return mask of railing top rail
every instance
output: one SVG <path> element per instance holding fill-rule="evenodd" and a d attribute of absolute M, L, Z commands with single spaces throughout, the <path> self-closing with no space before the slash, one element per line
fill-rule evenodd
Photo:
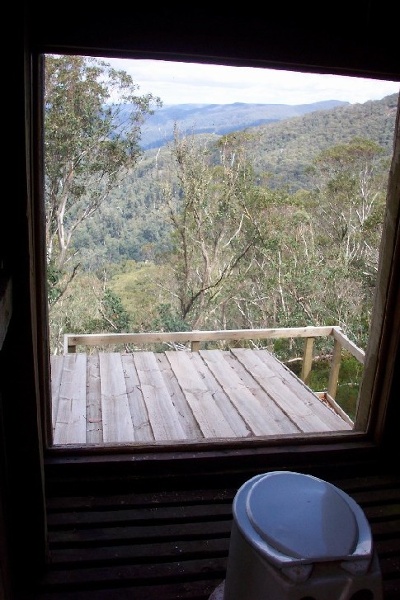
<path fill-rule="evenodd" d="M 365 352 L 354 344 L 343 332 L 340 327 L 333 327 L 332 336 L 333 334 L 334 339 L 338 341 L 342 348 L 344 348 L 357 359 L 360 363 L 364 364 L 365 358 Z"/>
<path fill-rule="evenodd" d="M 225 340 L 263 339 L 274 338 L 315 337 L 333 335 L 333 326 L 323 327 L 306 326 L 308 327 L 284 328 L 249 329 L 227 330 L 203 331 L 173 332 L 126 333 L 80 334 L 64 334 L 64 349 L 67 353 L 69 348 L 79 345 L 83 345 L 92 346 L 101 345 L 137 343 L 138 344 L 160 342 L 186 342 Z"/>

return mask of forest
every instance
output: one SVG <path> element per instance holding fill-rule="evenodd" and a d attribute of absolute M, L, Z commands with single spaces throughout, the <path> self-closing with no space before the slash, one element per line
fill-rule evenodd
<path fill-rule="evenodd" d="M 140 150 L 140 129 L 147 118 L 163 101 L 150 95 L 138 97 L 138 90 L 127 74 L 108 70 L 104 63 L 79 57 L 48 57 L 46 65 L 45 154 L 46 235 L 51 353 L 61 353 L 64 333 L 171 331 L 338 325 L 363 350 L 367 345 L 376 278 L 398 95 L 362 104 L 341 106 L 221 135 L 181 133 L 175 123 L 173 139 L 162 147 Z M 273 350 L 282 361 L 297 355 L 296 341 L 275 341 Z M 75 68 L 74 98 L 70 105 L 65 97 L 65 80 Z M 120 103 L 106 104 L 112 84 L 122 93 Z M 316 351 L 322 357 L 329 355 L 330 348 L 321 338 Z M 121 121 L 120 111 L 132 106 L 131 119 Z M 100 87 L 93 83 L 107 71 L 109 79 Z M 359 378 L 359 365 L 351 377 Z"/>

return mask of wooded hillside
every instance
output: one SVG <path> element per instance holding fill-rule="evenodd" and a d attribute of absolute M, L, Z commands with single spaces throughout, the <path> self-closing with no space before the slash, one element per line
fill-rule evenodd
<path fill-rule="evenodd" d="M 238 128 L 225 134 L 192 133 L 178 121 L 173 124 L 173 139 L 166 145 L 144 152 L 140 147 L 142 127 L 163 103 L 151 94 L 137 97 L 137 87 L 129 74 L 111 69 L 105 62 L 83 57 L 51 56 L 46 59 L 45 114 L 45 205 L 49 319 L 52 353 L 62 352 L 64 333 L 90 333 L 283 328 L 313 326 L 339 326 L 355 345 L 366 348 L 379 262 L 379 253 L 398 94 L 363 104 L 328 108 L 255 127 L 240 127 L 241 104 L 235 121 Z M 282 361 L 301 354 L 295 339 L 275 340 L 271 349 Z M 333 351 L 330 343 L 319 339 L 315 350 L 322 359 Z M 361 377 L 356 365 L 345 385 Z M 111 89 L 121 101 L 108 104 Z"/>
<path fill-rule="evenodd" d="M 180 130 L 186 134 L 212 133 L 218 136 L 248 128 L 281 121 L 293 117 L 300 116 L 317 111 L 331 109 L 335 107 L 348 105 L 348 102 L 330 100 L 306 104 L 295 105 L 281 104 L 253 104 L 236 102 L 232 104 L 192 104 L 164 105 L 156 110 L 146 121 L 141 129 L 141 137 L 140 144 L 142 148 L 146 150 L 160 147 L 173 140 L 174 123 L 178 124 Z M 128 106 L 121 116 L 128 111 Z"/>
<path fill-rule="evenodd" d="M 310 169 L 313 159 L 322 151 L 333 146 L 351 141 L 355 137 L 367 138 L 383 148 L 383 155 L 389 159 L 392 152 L 394 123 L 398 97 L 395 93 L 381 100 L 318 111 L 299 117 L 295 117 L 271 124 L 248 129 L 240 134 L 242 142 L 245 143 L 248 160 L 259 178 L 259 182 L 271 189 L 284 189 L 291 193 L 312 190 L 315 182 Z M 165 171 L 168 167 L 170 146 L 145 151 L 139 164 L 117 189 L 113 190 L 106 205 L 102 206 L 99 211 L 76 232 L 75 247 L 80 253 L 80 263 L 86 269 L 98 269 L 104 263 L 132 259 L 136 261 L 152 260 L 155 256 L 169 247 L 169 223 L 163 215 L 163 200 L 161 190 Z M 216 143 L 222 136 L 198 134 L 197 138 L 210 145 L 210 152 L 218 151 Z"/>

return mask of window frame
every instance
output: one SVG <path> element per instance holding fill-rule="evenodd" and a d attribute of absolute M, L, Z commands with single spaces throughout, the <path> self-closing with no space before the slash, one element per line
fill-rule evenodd
<path fill-rule="evenodd" d="M 400 200 L 398 192 L 399 165 L 393 157 L 391 168 L 376 290 L 376 295 L 371 322 L 371 331 L 365 359 L 365 371 L 360 390 L 360 398 L 370 397 L 369 401 L 362 400 L 353 431 L 330 434 L 310 434 L 291 440 L 275 437 L 224 443 L 197 444 L 193 443 L 177 444 L 173 449 L 175 455 L 189 455 L 194 452 L 230 453 L 235 456 L 242 451 L 246 454 L 249 449 L 260 449 L 267 454 L 271 452 L 287 454 L 300 449 L 305 453 L 309 449 L 330 450 L 333 446 L 338 449 L 360 444 L 379 446 L 384 436 L 387 411 L 394 372 L 394 355 L 399 346 L 399 312 L 396 308 L 399 298 L 399 228 Z M 33 101 L 32 196 L 33 252 L 35 268 L 34 277 L 31 276 L 31 290 L 36 299 L 35 307 L 38 330 L 36 350 L 41 407 L 41 417 L 44 453 L 47 459 L 67 459 L 92 460 L 92 456 L 104 456 L 108 461 L 114 457 L 121 460 L 135 456 L 152 456 L 171 452 L 171 446 L 139 447 L 135 445 L 86 447 L 81 446 L 59 447 L 52 445 L 51 408 L 51 394 L 46 286 L 46 272 L 45 245 L 43 237 L 44 213 L 44 184 L 43 154 L 40 142 L 43 138 L 44 124 L 42 105 L 44 78 L 44 55 L 48 53 L 66 54 L 65 48 L 52 47 L 32 53 L 33 81 Z M 69 53 L 101 57 L 134 58 L 155 58 L 152 54 L 142 52 L 137 56 L 126 52 L 91 52 L 81 49 Z M 174 59 L 198 62 L 208 62 L 202 57 L 180 55 Z M 158 53 L 157 58 L 171 61 L 171 56 Z M 234 67 L 235 61 L 218 60 L 218 64 L 228 64 Z M 280 68 L 269 63 L 267 68 Z M 299 71 L 307 72 L 307 69 L 298 67 Z M 397 126 L 397 146 L 399 136 Z M 354 77 L 362 75 L 354 73 Z"/>

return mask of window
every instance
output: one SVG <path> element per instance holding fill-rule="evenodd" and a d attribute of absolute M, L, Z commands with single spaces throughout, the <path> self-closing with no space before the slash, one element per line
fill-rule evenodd
<path fill-rule="evenodd" d="M 217 374 L 219 365 L 214 365 L 215 380 L 221 386 L 217 388 L 205 387 L 204 389 L 199 388 L 203 397 L 215 396 L 205 405 L 207 408 L 199 407 L 199 398 L 190 390 L 190 377 L 187 377 L 188 372 L 192 376 L 204 379 L 211 376 L 204 371 L 204 363 L 197 361 L 197 355 L 187 361 L 187 354 L 181 354 L 185 361 L 176 364 L 174 375 L 169 370 L 167 376 L 160 378 L 160 372 L 154 370 L 154 356 L 140 354 L 140 363 L 135 363 L 133 367 L 130 352 L 118 363 L 114 362 L 114 357 L 107 352 L 100 358 L 83 358 L 83 355 L 75 353 L 59 362 L 67 363 L 66 372 L 63 366 L 56 366 L 57 359 L 52 357 L 52 390 L 53 397 L 57 396 L 57 408 L 52 406 L 53 426 L 56 427 L 57 420 L 62 424 L 62 432 L 55 437 L 55 444 L 82 444 L 88 442 L 96 446 L 104 443 L 129 443 L 128 440 L 134 441 L 136 445 L 141 446 L 150 439 L 145 436 L 153 434 L 156 427 L 159 427 L 155 440 L 160 440 L 160 444 L 171 441 L 182 442 L 198 441 L 201 432 L 208 432 L 204 437 L 214 441 L 216 438 L 220 445 L 229 439 L 229 443 L 243 443 L 244 438 L 248 443 L 249 434 L 258 431 L 255 437 L 262 438 L 267 442 L 269 438 L 276 438 L 278 434 L 282 439 L 304 439 L 310 435 L 317 436 L 327 432 L 341 432 L 346 435 L 353 432 L 366 432 L 370 417 L 371 373 L 375 371 L 369 356 L 374 353 L 372 349 L 370 355 L 367 353 L 368 377 L 363 379 L 360 398 L 362 398 L 357 414 L 355 412 L 350 420 L 343 420 L 343 427 L 338 427 L 334 424 L 323 430 L 318 422 L 307 429 L 309 420 L 306 426 L 299 425 L 301 418 L 304 422 L 306 416 L 300 411 L 296 417 L 290 412 L 294 409 L 287 405 L 280 406 L 281 412 L 272 414 L 272 419 L 279 422 L 281 415 L 289 414 L 289 421 L 294 422 L 295 429 L 289 429 L 288 426 L 277 431 L 256 430 L 256 420 L 251 403 L 255 395 L 258 401 L 262 395 L 266 395 L 265 381 L 260 378 L 260 390 L 248 393 L 248 388 L 244 392 L 243 383 L 259 364 L 248 364 L 245 359 L 239 360 L 240 366 L 235 366 L 235 374 L 238 377 L 232 382 L 232 378 Z M 214 320 L 200 322 L 204 317 L 206 302 L 212 294 L 201 294 L 201 291 L 218 289 L 214 280 L 202 280 L 198 287 L 198 298 L 202 298 L 203 304 L 199 303 L 198 313 L 188 323 L 184 317 L 190 313 L 190 303 L 194 299 L 181 287 L 179 298 L 181 307 L 187 302 L 187 313 L 184 309 L 181 313 L 171 310 L 171 304 L 168 301 L 172 296 L 158 295 L 158 312 L 152 321 L 152 332 L 162 330 L 165 332 L 168 325 L 172 334 L 178 330 L 183 335 L 169 335 L 168 343 L 177 345 L 186 338 L 195 343 L 213 342 L 213 339 L 200 340 L 184 331 L 197 329 L 197 326 L 200 323 L 199 329 L 203 331 L 277 329 L 282 322 L 282 314 L 278 321 L 272 322 L 269 327 L 262 327 L 261 324 L 267 322 L 271 315 L 265 307 L 261 307 L 259 302 L 256 313 L 250 311 L 250 304 L 256 305 L 255 299 L 247 295 L 248 302 L 240 302 L 233 292 L 242 286 L 241 292 L 246 285 L 246 277 L 242 275 L 243 271 L 251 276 L 253 288 L 259 286 L 257 298 L 265 296 L 265 287 L 263 287 L 260 273 L 265 275 L 265 269 L 272 256 L 277 257 L 272 287 L 283 294 L 283 288 L 278 289 L 281 282 L 277 276 L 281 276 L 282 254 L 279 240 L 271 236 L 271 232 L 261 231 L 261 222 L 256 217 L 260 215 L 260 206 L 264 206 L 267 201 L 271 209 L 267 216 L 278 223 L 283 205 L 283 193 L 275 182 L 275 188 L 263 186 L 262 171 L 257 172 L 251 187 L 247 184 L 253 164 L 238 161 L 249 151 L 249 135 L 255 135 L 254 123 L 252 127 L 246 127 L 246 133 L 239 140 L 231 133 L 236 129 L 218 134 L 218 139 L 222 138 L 224 143 L 217 146 L 221 162 L 212 165 L 215 178 L 222 172 L 224 177 L 213 180 L 213 193 L 222 202 L 213 217 L 215 222 L 222 215 L 225 222 L 230 218 L 232 219 L 231 228 L 224 231 L 225 238 L 221 238 L 221 248 L 228 248 L 232 252 L 226 259 L 215 266 L 219 273 L 230 274 L 223 280 L 222 275 L 218 282 L 224 281 L 225 289 L 222 290 L 231 302 L 220 302 L 218 318 L 215 318 L 216 311 L 215 304 L 208 308 L 213 316 Z M 47 225 L 50 227 L 53 218 L 54 226 L 53 232 L 47 238 L 47 275 L 49 283 L 50 298 L 54 301 L 54 306 L 61 298 L 64 302 L 67 286 L 80 281 L 76 289 L 81 295 L 76 294 L 73 299 L 76 307 L 71 309 L 72 303 L 68 306 L 67 318 L 75 331 L 69 332 L 79 334 L 73 321 L 74 311 L 78 309 L 79 302 L 83 302 L 85 295 L 94 290 L 94 298 L 98 300 L 101 293 L 100 310 L 96 315 L 85 313 L 82 321 L 86 326 L 82 333 L 87 333 L 88 324 L 94 328 L 99 325 L 103 335 L 107 321 L 111 328 L 99 343 L 105 350 L 106 337 L 117 329 L 118 333 L 126 333 L 126 328 L 129 326 L 129 316 L 115 289 L 105 286 L 108 281 L 101 281 L 92 277 L 94 269 L 100 270 L 101 267 L 105 272 L 105 261 L 99 262 L 99 253 L 90 253 L 90 240 L 96 239 L 96 235 L 103 240 L 106 238 L 104 233 L 106 231 L 109 239 L 115 245 L 118 242 L 118 248 L 109 250 L 104 243 L 103 248 L 108 259 L 113 254 L 120 255 L 128 251 L 123 247 L 125 240 L 121 234 L 124 231 L 124 220 L 122 216 L 113 236 L 109 230 L 115 225 L 109 224 L 109 228 L 105 228 L 115 210 L 111 210 L 114 205 L 122 214 L 126 214 L 133 206 L 120 206 L 124 196 L 123 182 L 118 182 L 122 193 L 118 198 L 121 202 L 112 204 L 108 201 L 105 210 L 102 201 L 111 197 L 109 194 L 112 184 L 116 184 L 115 171 L 119 160 L 115 151 L 124 147 L 126 153 L 130 147 L 133 159 L 135 157 L 134 138 L 122 137 L 117 139 L 118 134 L 122 131 L 122 121 L 121 128 L 114 138 L 108 137 L 110 143 L 107 148 L 110 153 L 108 163 L 101 166 L 103 177 L 100 188 L 95 188 L 95 195 L 88 194 L 88 190 L 82 186 L 83 177 L 87 177 L 87 173 L 94 173 L 93 163 L 86 173 L 83 171 L 79 175 L 72 194 L 76 201 L 68 215 L 64 209 L 58 211 L 55 202 L 59 192 L 60 174 L 58 170 L 61 161 L 55 161 L 50 170 L 45 169 L 47 177 L 46 184 L 50 184 L 46 191 Z M 335 214 L 328 214 L 327 209 L 333 207 L 330 201 L 333 199 L 329 195 L 333 183 L 343 186 L 336 192 L 344 196 L 350 196 L 349 186 L 356 183 L 349 177 L 349 172 L 341 171 L 339 174 L 335 170 L 346 152 L 353 157 L 356 153 L 371 156 L 371 153 L 378 150 L 374 145 L 368 145 L 365 140 L 351 147 L 350 142 L 339 145 L 335 152 L 343 152 L 341 156 L 327 153 L 322 157 L 326 161 L 322 165 L 318 185 L 324 186 L 326 204 L 319 216 L 319 225 L 326 223 L 327 232 Z M 300 185 L 296 189 L 285 189 L 286 203 L 289 196 L 292 210 L 285 215 L 291 227 L 295 224 L 299 225 L 297 229 L 298 239 L 302 240 L 304 253 L 302 260 L 296 259 L 299 263 L 304 261 L 304 256 L 309 255 L 311 246 L 305 240 L 312 240 L 317 232 L 316 226 L 309 220 L 313 212 L 313 207 L 320 206 L 316 200 L 321 200 L 322 196 L 312 195 Z M 154 255 L 154 237 L 161 248 L 166 249 L 165 238 L 158 237 L 153 231 L 138 231 L 145 241 L 153 240 L 153 247 L 148 243 L 145 251 L 142 251 L 141 260 L 130 259 L 133 265 L 126 262 L 124 267 L 125 271 L 120 269 L 120 276 L 131 275 L 129 268 L 132 267 L 137 281 L 142 283 L 147 281 L 146 298 L 154 294 L 154 282 L 156 282 L 160 291 L 160 263 L 158 265 L 152 260 L 152 254 Z M 192 145 L 178 145 L 185 139 L 195 140 L 194 131 L 186 137 L 179 137 L 179 130 L 176 138 L 175 157 L 177 159 L 179 156 L 187 162 L 187 170 L 179 173 L 183 185 L 179 193 L 193 194 L 194 189 L 198 189 L 202 178 L 193 179 L 193 165 L 197 166 L 197 175 L 202 171 L 209 176 L 208 164 L 200 162 L 199 157 L 204 156 L 204 146 L 201 145 L 200 154 L 196 154 L 199 151 Z M 181 257 L 187 256 L 187 251 L 196 246 L 201 247 L 203 255 L 207 252 L 205 245 L 210 233 L 208 228 L 207 235 L 196 239 L 186 236 L 187 230 L 182 228 L 182 223 L 179 223 L 179 211 L 174 210 L 173 199 L 176 198 L 176 181 L 167 178 L 161 183 L 164 190 L 163 199 L 169 199 L 169 208 L 175 222 L 175 234 L 180 234 L 180 238 L 184 240 Z M 308 326 L 310 317 L 320 316 L 321 313 L 313 312 L 310 307 L 305 305 L 304 294 L 300 293 L 302 287 L 295 286 L 286 289 L 287 302 L 281 297 L 281 305 L 292 302 L 291 306 L 300 307 L 305 322 L 295 321 L 293 326 L 293 309 L 285 308 L 287 319 L 282 330 L 295 327 L 298 329 Z M 60 89 L 54 89 L 54 110 L 53 121 L 44 121 L 50 128 L 45 127 L 45 139 L 48 146 L 59 142 L 58 136 L 63 125 L 62 118 L 68 118 L 68 130 L 70 135 L 73 133 L 72 117 L 59 109 L 62 105 L 65 111 L 65 105 L 57 104 L 62 100 L 60 95 L 65 83 L 61 81 Z M 369 217 L 373 220 L 379 217 L 370 213 L 362 222 L 358 231 L 353 231 L 354 237 L 350 238 L 350 228 L 354 230 L 354 221 L 350 221 L 350 212 L 344 221 L 338 220 L 336 223 L 336 234 L 340 237 L 341 234 L 345 242 L 348 260 L 361 260 L 361 257 L 350 254 L 358 247 L 360 231 Z M 78 278 L 74 264 L 71 269 L 63 269 L 71 259 L 69 232 L 79 234 L 77 242 L 75 242 L 74 252 L 79 248 L 86 263 L 85 278 Z M 369 255 L 369 260 L 359 266 L 359 271 L 368 277 L 373 277 L 374 268 L 378 266 L 378 242 L 375 237 L 375 246 L 372 247 L 370 242 L 373 238 L 363 239 L 362 242 L 374 252 Z M 228 205 L 226 203 L 224 208 L 224 200 L 234 187 L 228 190 L 223 185 L 231 175 L 234 178 L 230 182 L 231 185 L 235 178 L 235 186 L 238 180 L 242 187 L 238 187 L 236 196 L 229 196 L 231 202 L 233 197 L 237 201 L 236 212 L 228 215 Z M 382 85 L 393 86 L 393 97 L 387 104 L 391 112 L 393 129 L 387 131 L 387 141 L 392 142 L 397 100 L 395 82 L 383 82 Z M 103 226 L 103 231 L 81 227 L 79 232 L 78 225 L 84 222 L 89 223 L 88 214 L 95 214 L 97 209 L 103 208 L 100 219 L 97 222 L 97 227 Z M 152 152 L 152 163 L 157 165 L 157 178 L 163 172 L 171 172 L 164 156 L 161 165 L 160 151 Z M 272 348 L 274 354 L 279 354 L 279 350 L 286 359 L 288 343 L 296 345 L 296 335 L 286 336 L 277 351 L 277 341 Z M 373 349 L 381 335 L 381 324 L 378 317 L 373 317 L 370 344 Z M 239 390 L 242 396 L 249 394 L 245 410 L 239 423 L 235 410 L 238 407 L 235 401 Z M 252 243 L 256 235 L 268 250 L 256 253 L 239 265 L 239 258 L 250 256 L 250 249 L 256 246 Z M 310 280 L 307 288 L 305 277 L 308 270 L 303 271 L 303 275 L 299 271 L 296 274 L 298 285 L 301 281 L 304 286 L 303 292 L 317 295 Z M 88 118 L 91 107 L 84 104 L 83 96 L 81 99 L 83 120 L 75 125 L 80 127 L 84 123 L 93 127 L 93 120 Z M 106 409 L 106 405 L 99 402 L 101 397 L 123 398 L 123 401 L 115 408 Z M 163 403 L 160 403 L 160 394 L 165 394 L 169 398 L 169 404 L 178 410 L 172 417 L 170 412 L 164 414 Z M 137 107 L 136 125 L 140 125 L 142 117 L 149 105 L 156 100 L 148 97 L 146 99 L 148 103 Z M 129 340 L 125 338 L 115 338 L 125 349 L 132 350 L 132 343 L 140 342 L 140 338 L 134 336 Z M 330 337 L 331 346 L 321 346 L 323 353 L 334 353 L 333 341 L 336 339 L 337 344 L 341 333 L 336 331 L 336 338 L 333 329 Z M 157 196 L 149 199 L 152 202 L 155 215 L 157 211 L 160 214 L 164 207 Z M 191 271 L 191 265 L 186 263 L 187 270 L 180 282 L 187 281 L 188 277 L 198 275 L 199 270 Z M 293 239 L 286 240 L 287 262 L 294 262 L 293 255 L 290 254 Z M 390 227 L 385 225 L 382 217 L 383 235 L 383 244 L 390 244 L 388 237 Z M 64 328 L 66 324 L 66 311 L 57 314 L 63 320 L 62 326 L 58 325 L 57 332 L 68 333 Z M 163 354 L 159 362 L 162 361 L 164 374 L 167 374 L 167 366 L 170 367 L 172 356 L 167 360 Z M 248 221 L 253 228 L 244 232 L 243 216 L 247 210 Z M 320 336 L 320 330 L 313 329 L 315 335 L 300 335 L 303 344 L 304 340 Z M 248 202 L 253 202 L 253 213 L 251 215 L 248 204 L 239 204 L 247 193 Z M 365 186 L 371 185 L 372 171 L 362 171 L 371 177 L 362 183 L 365 192 Z M 211 406 L 215 408 L 214 398 L 219 395 L 218 411 L 210 414 Z M 314 113 L 323 119 L 326 116 L 326 106 Z M 141 209 L 145 212 L 147 228 L 149 223 L 148 217 L 151 212 L 148 205 Z M 321 256 L 315 256 L 315 262 L 309 264 L 315 271 L 317 264 L 321 264 Z M 286 382 L 287 370 L 280 370 L 280 383 Z M 260 342 L 256 335 L 252 338 L 252 347 L 260 348 Z M 324 387 L 328 389 L 328 394 L 325 392 L 324 400 L 334 400 L 329 392 L 329 380 Z M 228 396 L 229 411 L 225 406 L 222 407 L 222 395 Z M 136 424 L 128 422 L 134 412 L 140 417 Z M 262 257 L 265 262 L 258 271 L 253 268 Z M 387 277 L 388 273 L 381 262 L 380 277 Z M 154 345 L 164 341 L 156 337 L 147 340 Z M 75 60 L 78 62 L 82 57 L 62 57 L 70 63 Z M 106 119 L 96 121 L 101 133 L 101 127 L 105 127 Z M 365 195 L 363 209 L 371 208 L 369 200 Z M 262 349 L 271 350 L 271 341 L 265 346 L 265 338 L 263 338 Z M 65 379 L 65 372 L 71 373 L 71 365 L 73 365 L 73 378 Z M 386 183 L 381 181 L 380 196 L 386 191 Z M 352 345 L 346 337 L 343 342 L 347 351 Z M 290 129 L 281 133 L 280 142 L 285 136 L 290 136 Z M 221 425 L 220 433 L 215 434 L 215 422 Z M 138 222 L 138 211 L 131 218 L 131 222 Z M 340 408 L 335 402 L 331 403 L 341 417 Z M 56 253 L 59 259 L 61 255 L 62 259 L 58 264 L 52 259 Z M 151 304 L 142 299 L 142 305 L 145 303 L 148 313 Z M 203 200 L 209 197 L 210 189 L 205 190 Z M 193 408 L 196 405 L 196 412 L 187 411 L 188 404 Z M 325 236 L 325 249 L 328 246 L 329 232 Z M 305 355 L 309 356 L 310 346 L 305 346 Z M 145 405 L 143 398 L 147 394 L 150 402 Z M 352 206 L 360 219 L 359 207 Z M 334 259 L 325 255 L 325 264 Z M 192 398 L 185 405 L 183 396 Z M 136 392 L 139 386 L 142 395 L 142 400 Z M 137 195 L 131 200 L 131 205 L 137 202 Z M 175 378 L 179 370 L 182 375 L 182 379 Z M 342 281 L 349 284 L 349 274 Z M 120 379 L 116 381 L 115 373 L 120 372 Z M 232 165 L 238 164 L 238 170 L 232 170 Z M 104 134 L 97 139 L 104 143 Z M 219 196 L 216 194 L 216 184 L 221 193 Z M 307 372 L 299 373 L 306 380 Z M 137 322 L 133 329 L 140 332 Z M 50 318 L 54 318 L 55 313 L 50 311 Z M 69 347 L 74 348 L 74 337 Z M 70 143 L 67 149 L 67 154 L 73 145 Z M 359 287 L 355 289 L 353 299 L 355 298 Z M 373 227 L 370 227 L 369 232 L 375 234 Z M 368 273 L 365 273 L 365 265 L 368 264 Z M 89 126 L 84 135 L 89 136 Z M 175 260 L 179 260 L 179 254 L 174 255 Z M 124 277 L 115 278 L 120 283 Z M 154 230 L 155 217 L 151 223 Z M 159 329 L 153 327 L 158 321 Z M 250 293 L 245 288 L 244 296 Z M 192 437 L 188 437 L 187 432 L 192 432 Z M 241 245 L 239 243 L 239 231 L 241 235 Z M 332 276 L 333 271 L 324 272 Z M 326 292 L 327 288 L 321 288 L 321 292 Z M 134 350 L 140 352 L 136 345 L 133 348 Z M 313 411 L 313 418 L 319 415 Z M 376 198 L 374 189 L 371 196 Z M 63 215 L 65 220 L 60 220 L 60 215 Z M 116 433 L 116 437 L 106 437 Z M 85 393 L 90 387 L 89 396 Z M 145 171 L 145 165 L 139 165 Z M 192 255 L 192 261 L 198 260 Z M 187 393 L 181 394 L 183 388 Z M 320 408 L 316 402 L 317 412 Z M 375 305 L 375 316 L 378 309 Z M 112 312 L 110 314 L 105 311 L 108 309 Z M 260 316 L 257 321 L 255 314 Z M 69 437 L 73 428 L 72 438 Z M 116 142 L 121 141 L 121 147 Z M 338 263 L 336 273 L 339 273 Z M 227 305 L 232 312 L 227 311 Z M 147 373 L 152 373 L 153 379 Z M 221 287 L 217 290 L 221 294 Z M 238 352 L 233 354 L 237 358 Z M 46 106 L 46 110 L 49 110 L 49 105 Z M 318 229 L 321 236 L 321 227 Z M 244 269 L 240 272 L 239 266 Z M 239 326 L 234 326 L 235 323 L 239 323 Z M 137 365 L 140 364 L 140 373 Z M 367 167 L 372 169 L 372 164 Z M 194 364 L 199 365 L 194 369 Z M 58 390 L 58 395 L 53 391 Z M 97 168 L 100 160 L 97 160 Z M 196 225 L 192 219 L 192 225 Z M 217 346 L 217 352 L 221 347 Z M 240 368 L 240 376 L 237 371 Z M 92 383 L 89 384 L 89 376 Z M 109 421 L 103 421 L 107 417 Z M 149 391 L 152 387 L 153 393 Z M 276 163 L 279 164 L 279 157 Z M 159 194 L 160 186 L 157 189 Z M 268 248 L 267 243 L 272 247 Z M 385 261 L 385 257 L 380 260 Z M 171 265 L 166 266 L 171 269 Z"/>

